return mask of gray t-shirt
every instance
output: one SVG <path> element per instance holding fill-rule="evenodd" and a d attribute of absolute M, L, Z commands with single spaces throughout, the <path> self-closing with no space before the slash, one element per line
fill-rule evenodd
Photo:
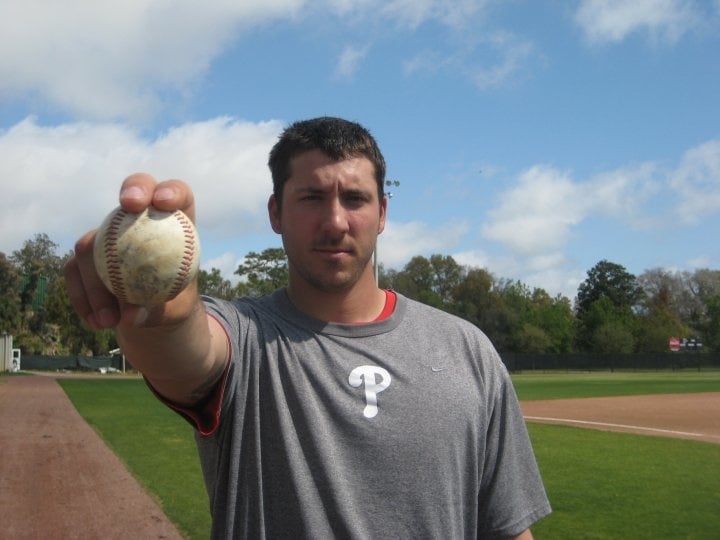
<path fill-rule="evenodd" d="M 488 338 L 472 324 L 399 295 L 393 315 L 382 321 L 360 325 L 326 323 L 306 316 L 293 307 L 283 289 L 266 297 L 228 302 L 205 298 L 207 310 L 225 326 L 231 345 L 231 357 L 221 401 L 219 424 L 208 434 L 196 436 L 210 502 L 214 538 L 495 538 L 517 534 L 551 512 L 510 378 Z"/>

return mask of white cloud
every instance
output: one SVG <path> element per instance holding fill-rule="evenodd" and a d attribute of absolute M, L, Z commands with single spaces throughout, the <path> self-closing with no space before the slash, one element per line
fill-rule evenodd
<path fill-rule="evenodd" d="M 388 221 L 384 231 L 379 238 L 378 247 L 379 261 L 386 268 L 400 268 L 416 255 L 428 256 L 437 253 L 445 253 L 455 245 L 467 233 L 468 225 L 464 222 L 460 221 L 449 223 L 439 226 L 433 226 L 427 223 L 414 221 L 405 223 L 400 223 Z"/>
<path fill-rule="evenodd" d="M 705 217 L 712 214 L 720 213 L 720 140 L 712 140 L 686 151 L 681 163 L 671 176 L 670 185 L 675 192 L 675 196 L 677 200 L 677 213 L 680 220 L 686 223 L 693 224 Z"/>
<path fill-rule="evenodd" d="M 459 264 L 471 268 L 489 268 L 489 264 L 490 258 L 487 253 L 481 250 L 473 250 L 469 251 L 465 251 L 457 252 L 452 254 L 453 259 Z"/>
<path fill-rule="evenodd" d="M 184 90 L 206 71 L 209 64 L 236 35 L 239 29 L 277 17 L 290 17 L 302 3 L 298 0 L 280 0 L 237 2 L 231 0 L 162 2 L 139 0 L 128 2 L 89 2 L 82 0 L 55 2 L 28 0 L 23 2 L 4 2 L 0 12 L 0 95 L 18 100 L 39 100 L 81 118 L 105 119 L 122 118 L 142 119 L 156 112 L 161 102 L 160 94 Z"/>
<path fill-rule="evenodd" d="M 569 269 L 566 251 L 580 225 L 593 218 L 610 218 L 609 223 L 620 223 L 635 229 L 665 229 L 670 225 L 695 224 L 707 216 L 720 214 L 720 140 L 711 140 L 687 151 L 676 169 L 669 171 L 652 162 L 624 167 L 598 174 L 586 181 L 577 180 L 568 173 L 546 166 L 535 166 L 521 173 L 514 184 L 499 196 L 499 204 L 488 213 L 488 220 L 480 230 L 485 239 L 497 241 L 505 250 L 505 255 L 459 254 L 466 260 L 477 260 L 501 276 L 514 276 L 530 286 L 540 286 L 549 291 L 560 291 L 570 298 L 584 277 L 582 272 Z M 676 221 L 668 220 L 668 208 L 675 208 Z M 704 258 L 688 263 L 696 267 Z"/>
<path fill-rule="evenodd" d="M 714 261 L 712 257 L 707 255 L 703 255 L 696 258 L 687 261 L 687 267 L 701 269 L 706 268 L 710 268 L 714 263 L 717 264 L 717 261 Z"/>
<path fill-rule="evenodd" d="M 583 219 L 590 203 L 569 175 L 552 168 L 543 166 L 535 166 L 520 175 L 517 185 L 502 195 L 500 205 L 489 213 L 491 221 L 482 228 L 483 235 L 487 238 L 501 242 L 512 250 L 527 255 L 536 255 L 551 249 L 558 249 L 566 243 L 572 227 Z"/>
<path fill-rule="evenodd" d="M 524 75 L 532 61 L 539 58 L 532 43 L 507 32 L 495 32 L 489 35 L 466 41 L 463 45 L 449 52 L 440 50 L 422 51 L 404 62 L 403 67 L 406 74 L 410 75 L 418 73 L 456 72 L 461 74 L 481 90 L 485 90 L 502 86 Z"/>
<path fill-rule="evenodd" d="M 506 32 L 499 32 L 490 36 L 488 42 L 492 50 L 497 52 L 497 60 L 489 66 L 480 65 L 476 67 L 468 67 L 469 76 L 480 89 L 486 89 L 500 86 L 513 79 L 523 72 L 534 56 L 534 48 L 531 43 Z"/>
<path fill-rule="evenodd" d="M 213 269 L 216 269 L 220 271 L 220 275 L 231 282 L 234 287 L 240 280 L 240 278 L 235 272 L 244 261 L 244 257 L 238 257 L 234 252 L 225 252 L 213 258 L 210 258 L 202 263 L 202 269 L 209 272 Z"/>
<path fill-rule="evenodd" d="M 623 41 L 627 36 L 635 32 L 646 31 L 654 38 L 658 38 L 673 43 L 701 23 L 697 3 L 689 0 L 582 0 L 575 16 L 576 23 L 581 27 L 589 41 L 595 43 L 615 43 Z"/>
<path fill-rule="evenodd" d="M 572 236 L 575 227 L 593 215 L 612 216 L 636 227 L 649 225 L 640 208 L 643 203 L 660 188 L 661 182 L 657 174 L 657 167 L 653 162 L 618 169 L 600 174 L 585 182 L 578 181 L 569 174 L 547 166 L 534 166 L 521 174 L 515 186 L 501 195 L 499 206 L 489 212 L 490 221 L 482 227 L 482 233 L 486 238 L 500 242 L 514 253 L 529 257 L 536 257 L 563 249 Z"/>
<path fill-rule="evenodd" d="M 411 28 L 416 28 L 428 20 L 435 20 L 448 27 L 457 28 L 465 26 L 486 8 L 488 0 L 456 0 L 452 1 L 442 0 L 391 0 L 387 1 L 376 2 L 379 12 L 385 16 Z"/>
<path fill-rule="evenodd" d="M 542 271 L 530 272 L 524 275 L 521 281 L 532 288 L 542 288 L 552 296 L 560 294 L 572 301 L 576 296 L 579 286 L 587 277 L 586 271 L 568 268 L 559 265 Z"/>
<path fill-rule="evenodd" d="M 3 180 L 3 195 L 0 199 L 0 251 L 8 253 L 21 247 L 22 242 L 39 233 L 47 233 L 53 241 L 65 245 L 99 224 L 105 214 L 117 205 L 117 195 L 121 181 L 130 173 L 143 169 L 161 179 L 181 177 L 193 186 L 198 206 L 198 225 L 209 238 L 237 237 L 243 233 L 267 230 L 266 202 L 271 189 L 271 179 L 266 164 L 268 152 L 281 128 L 280 122 L 252 123 L 217 117 L 213 120 L 179 126 L 152 140 L 145 139 L 136 132 L 122 125 L 77 123 L 48 127 L 40 126 L 32 119 L 27 119 L 0 134 L 0 176 Z"/>
<path fill-rule="evenodd" d="M 105 2 L 28 0 L 24 2 L 4 2 L 0 10 L 0 95 L 6 103 L 14 102 L 68 115 L 72 118 L 95 120 L 129 120 L 141 124 L 160 114 L 169 100 L 190 99 L 215 59 L 244 31 L 271 21 L 314 22 L 319 16 L 337 26 L 364 28 L 388 23 L 410 33 L 428 21 L 453 30 L 471 25 L 485 9 L 488 0 L 463 0 L 456 2 L 441 0 L 356 0 L 329 0 L 313 3 L 303 0 L 251 0 L 239 2 L 230 0 L 159 2 L 152 0 L 134 0 L 130 2 Z M 341 55 L 335 76 L 351 78 L 366 53 L 367 48 L 347 48 Z M 503 76 L 516 55 L 512 55 L 481 78 L 493 80 Z"/>
<path fill-rule="evenodd" d="M 470 268 L 482 268 L 487 270 L 497 279 L 519 280 L 530 288 L 542 288 L 552 296 L 561 294 L 571 300 L 576 296 L 578 285 L 584 280 L 586 276 L 584 271 L 568 268 L 568 260 L 562 252 L 554 252 L 533 257 L 520 257 L 505 255 L 490 254 L 479 250 L 454 253 L 452 256 L 457 263 Z"/>
<path fill-rule="evenodd" d="M 587 197 L 593 202 L 588 208 L 589 212 L 600 213 L 620 219 L 635 227 L 644 227 L 657 225 L 641 211 L 642 204 L 661 189 L 663 177 L 659 167 L 653 161 L 637 165 L 624 167 L 596 175 L 584 187 Z"/>
<path fill-rule="evenodd" d="M 335 77 L 339 79 L 352 79 L 359 68 L 360 65 L 366 56 L 370 46 L 360 47 L 346 46 L 340 55 L 335 70 Z"/>

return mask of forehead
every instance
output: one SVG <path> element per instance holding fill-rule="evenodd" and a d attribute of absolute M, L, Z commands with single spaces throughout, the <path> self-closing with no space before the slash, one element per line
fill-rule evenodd
<path fill-rule="evenodd" d="M 290 176 L 287 181 L 297 189 L 312 185 L 318 187 L 327 185 L 332 186 L 338 183 L 342 186 L 351 185 L 357 188 L 364 186 L 372 189 L 376 183 L 374 167 L 371 161 L 363 156 L 355 156 L 336 161 L 319 150 L 310 150 L 296 156 L 290 161 Z"/>

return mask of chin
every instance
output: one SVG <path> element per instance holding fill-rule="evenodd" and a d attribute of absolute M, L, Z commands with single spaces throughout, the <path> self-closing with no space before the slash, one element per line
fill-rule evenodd
<path fill-rule="evenodd" d="M 317 290 L 327 293 L 339 293 L 344 292 L 352 288 L 359 280 L 361 274 L 357 274 L 344 272 L 317 274 L 310 276 L 305 276 L 305 281 L 311 286 Z"/>

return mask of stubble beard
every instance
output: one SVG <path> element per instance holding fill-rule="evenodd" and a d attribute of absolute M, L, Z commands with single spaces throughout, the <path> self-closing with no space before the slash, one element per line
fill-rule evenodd
<path fill-rule="evenodd" d="M 351 289 L 361 278 L 371 260 L 373 251 L 363 249 L 362 253 L 356 256 L 348 266 L 338 262 L 322 262 L 324 268 L 319 271 L 315 271 L 308 265 L 298 264 L 288 252 L 288 263 L 291 277 L 294 272 L 304 281 L 313 288 L 323 293 L 339 293 Z"/>

